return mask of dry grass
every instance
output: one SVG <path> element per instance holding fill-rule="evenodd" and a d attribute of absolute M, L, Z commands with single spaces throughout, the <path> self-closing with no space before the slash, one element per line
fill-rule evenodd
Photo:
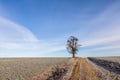
<path fill-rule="evenodd" d="M 120 64 L 119 63 L 120 57 L 95 57 L 93 58 L 87 58 L 90 60 L 88 60 L 93 66 L 99 74 L 99 76 L 101 79 L 102 80 L 120 80 Z"/>
<path fill-rule="evenodd" d="M 117 57 L 97 57 L 95 58 L 100 59 L 110 61 L 116 62 L 120 63 L 120 56 L 115 56 Z"/>
<path fill-rule="evenodd" d="M 70 59 L 65 62 L 60 64 L 59 64 L 55 66 L 53 66 L 47 69 L 43 72 L 39 74 L 34 75 L 32 78 L 26 80 L 68 80 L 72 72 L 73 68 L 74 64 L 75 66 L 76 60 L 74 59 Z"/>
<path fill-rule="evenodd" d="M 1 58 L 0 61 L 0 80 L 27 80 L 25 79 L 35 74 L 40 73 L 47 69 L 48 68 L 57 64 L 63 63 L 64 62 L 68 60 L 67 58 Z"/>

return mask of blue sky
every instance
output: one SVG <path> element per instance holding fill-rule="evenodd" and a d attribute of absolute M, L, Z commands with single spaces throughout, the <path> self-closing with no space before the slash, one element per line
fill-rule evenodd
<path fill-rule="evenodd" d="M 89 56 L 120 56 L 120 38 L 119 33 L 120 35 L 120 1 L 118 0 L 65 0 L 14 0 L 0 0 L 0 57 L 68 57 L 72 55 L 66 51 L 66 47 L 65 49 L 67 39 L 72 35 L 77 37 L 79 39 L 79 43 L 82 44 L 82 45 L 77 55 L 78 56 L 86 57 Z"/>

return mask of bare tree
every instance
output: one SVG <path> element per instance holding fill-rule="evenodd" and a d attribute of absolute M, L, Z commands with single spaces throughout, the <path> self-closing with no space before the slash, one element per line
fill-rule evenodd
<path fill-rule="evenodd" d="M 81 45 L 78 44 L 78 40 L 79 41 L 76 37 L 72 36 L 71 35 L 67 41 L 67 48 L 68 52 L 72 54 L 72 57 L 75 58 L 75 54 L 77 54 L 78 49 Z"/>

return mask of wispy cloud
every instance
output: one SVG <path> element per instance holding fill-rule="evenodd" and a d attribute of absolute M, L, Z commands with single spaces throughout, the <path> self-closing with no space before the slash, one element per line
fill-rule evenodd
<path fill-rule="evenodd" d="M 11 52 L 17 51 L 19 53 L 25 53 L 26 51 L 31 54 L 33 55 L 35 53 L 42 54 L 46 53 L 50 53 L 58 51 L 64 50 L 64 46 L 63 46 L 60 44 L 55 44 L 58 42 L 52 41 L 44 41 L 44 40 L 42 41 L 38 39 L 37 38 L 30 30 L 25 27 L 14 22 L 9 20 L 2 17 L 0 17 L 0 48 L 2 51 L 2 52 L 0 51 L 0 54 L 4 54 L 9 52 L 9 53 L 13 53 L 12 54 L 9 55 L 11 55 L 14 53 Z"/>
<path fill-rule="evenodd" d="M 4 42 L 6 40 L 11 41 L 9 40 L 14 41 L 18 41 L 16 40 L 20 41 L 18 40 L 23 41 L 38 41 L 38 39 L 34 36 L 36 35 L 32 35 L 34 34 L 29 30 L 23 26 L 22 25 L 18 25 L 18 24 L 14 22 L 9 20 L 2 17 L 0 17 L 0 41 L 4 39 Z"/>
<path fill-rule="evenodd" d="M 114 50 L 118 49 L 116 50 L 120 49 L 120 45 L 115 45 L 117 46 L 108 46 L 97 48 L 95 48 L 93 49 L 98 51 L 99 49 L 99 51 L 104 50 Z"/>
<path fill-rule="evenodd" d="M 16 22 L 3 18 L 5 17 L 0 17 L 0 55 L 5 56 L 4 54 L 8 54 L 8 56 L 11 56 L 15 54 L 15 56 L 26 56 L 43 54 L 48 53 L 53 53 L 59 51 L 65 50 L 65 41 L 69 36 L 74 35 L 79 38 L 82 46 L 82 48 L 89 48 L 87 53 L 89 53 L 89 51 L 112 50 L 120 49 L 120 35 L 119 37 L 120 31 L 120 5 L 117 3 L 114 4 L 109 6 L 105 9 L 100 12 L 97 16 L 94 16 L 94 18 L 86 20 L 87 19 L 83 20 L 81 19 L 77 21 L 77 19 L 75 22 L 75 19 L 68 21 L 70 23 L 75 26 L 77 26 L 78 31 L 71 30 L 68 34 L 67 31 L 65 35 L 61 33 L 62 37 L 58 36 L 58 37 L 56 40 L 55 38 L 50 40 L 42 40 L 42 41 L 39 39 L 25 26 L 16 23 Z M 80 22 L 78 21 L 82 21 L 84 23 L 79 24 Z M 87 49 L 85 49 L 83 50 L 87 51 Z M 88 15 L 89 17 L 88 13 L 85 15 Z M 75 17 L 79 17 L 77 16 L 75 15 Z M 100 55 L 105 55 L 103 54 L 102 54 Z M 28 55 L 25 55 L 26 54 Z"/>
<path fill-rule="evenodd" d="M 115 45 L 111 47 L 107 47 L 111 45 L 108 44 L 112 43 L 115 44 L 113 43 L 118 43 L 120 46 L 119 42 L 120 44 L 120 35 L 119 37 L 120 31 L 120 9 L 119 11 L 120 7 L 116 2 L 115 4 L 108 6 L 106 10 L 100 14 L 94 19 L 90 21 L 88 25 L 91 26 L 94 26 L 92 27 L 91 27 L 91 31 L 93 31 L 89 34 L 87 34 L 91 36 L 88 38 L 86 38 L 86 40 L 80 43 L 84 46 L 81 47 L 91 47 L 95 46 L 94 47 L 102 45 L 107 45 L 105 46 L 101 46 L 101 47 L 96 49 L 95 47 L 93 50 L 100 50 L 98 49 L 103 50 L 114 49 L 118 48 L 116 49 L 120 48 L 116 45 Z"/>
<path fill-rule="evenodd" d="M 82 42 L 83 46 L 84 47 L 89 46 L 93 46 L 105 44 L 118 41 L 119 42 L 120 41 L 120 37 L 117 35 L 118 36 L 114 35 L 116 36 L 102 37 L 104 38 L 100 37 L 102 38 L 98 38 L 84 42 Z"/>
<path fill-rule="evenodd" d="M 32 32 L 23 26 L 19 25 L 18 24 L 14 22 L 9 20 L 2 17 L 0 17 L 0 48 L 3 49 L 10 49 L 8 50 L 13 49 L 17 49 L 27 47 L 29 46 L 25 46 L 26 42 L 34 42 L 38 41 L 38 40 Z"/>

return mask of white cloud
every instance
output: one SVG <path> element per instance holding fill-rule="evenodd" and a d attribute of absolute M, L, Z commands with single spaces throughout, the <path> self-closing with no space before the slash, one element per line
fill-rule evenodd
<path fill-rule="evenodd" d="M 24 53 L 31 53 L 27 56 L 32 55 L 36 54 L 34 53 L 42 54 L 46 53 L 50 53 L 58 51 L 64 50 L 64 46 L 62 45 L 61 47 L 61 44 L 58 44 L 57 41 L 48 41 L 50 42 L 46 41 L 41 41 L 38 39 L 36 37 L 30 30 L 25 27 L 14 22 L 9 20 L 2 17 L 0 17 L 0 50 L 1 48 L 0 54 L 8 54 L 9 51 L 10 55 L 9 53 L 10 57 L 12 55 L 15 53 L 17 54 L 18 52 L 19 56 L 21 52 L 22 53 L 21 56 L 24 56 L 23 52 Z"/>
<path fill-rule="evenodd" d="M 14 22 L 9 20 L 2 17 L 0 17 L 0 48 L 3 49 L 20 49 L 26 47 L 27 47 L 29 46 L 25 46 L 26 42 L 33 42 L 31 43 L 36 42 L 38 41 L 38 40 L 32 32 L 23 26 L 19 25 Z"/>
<path fill-rule="evenodd" d="M 25 55 L 26 52 L 31 54 L 34 55 L 36 53 L 41 54 L 48 53 L 52 53 L 58 51 L 65 50 L 65 43 L 62 42 L 67 39 L 64 38 L 68 38 L 65 36 L 67 35 L 69 38 L 70 34 L 67 34 L 63 37 L 63 35 L 57 40 L 55 42 L 54 38 L 52 42 L 52 40 L 46 41 L 43 40 L 43 41 L 38 40 L 34 34 L 28 29 L 27 28 L 12 21 L 4 18 L 2 17 L 0 17 L 0 49 L 0 54 L 8 53 L 12 53 L 8 55 L 12 55 L 12 54 L 14 50 L 16 51 L 15 53 L 20 55 L 19 53 L 23 53 L 21 56 Z M 86 47 L 97 46 L 105 44 L 114 43 L 120 43 L 120 35 L 119 37 L 120 31 L 120 10 L 119 5 L 113 4 L 115 5 L 110 6 L 94 19 L 90 21 L 89 22 L 89 23 L 84 22 L 86 26 L 90 26 L 91 27 L 87 27 L 87 30 L 82 30 L 85 29 L 86 28 L 80 27 L 80 29 L 82 31 L 77 32 L 71 32 L 71 34 L 80 35 L 82 35 L 81 33 L 83 33 L 83 35 L 80 39 L 83 39 L 81 43 L 83 48 Z M 110 46 L 111 45 L 101 46 L 102 47 L 91 49 L 94 50 L 106 50 L 115 49 L 119 49 L 119 44 L 118 45 Z M 87 33 L 88 31 L 88 29 L 90 29 L 89 34 L 84 34 L 85 32 Z M 60 43 L 56 42 L 59 41 Z M 61 39 L 61 41 L 58 40 Z M 85 37 L 88 36 L 90 37 Z M 80 26 L 82 26 L 81 24 Z M 17 51 L 18 53 L 16 53 Z M 29 57 L 29 54 L 28 55 Z"/>
<path fill-rule="evenodd" d="M 17 24 L 9 20 L 2 17 L 0 17 L 0 41 L 38 41 L 38 39 L 34 36 L 36 35 L 32 35 L 34 34 L 29 30 L 23 26 Z"/>
<path fill-rule="evenodd" d="M 114 46 L 108 46 L 97 48 L 92 49 L 95 50 L 100 50 L 98 51 L 105 50 L 113 50 L 120 49 L 120 45 L 116 45 Z"/>
<path fill-rule="evenodd" d="M 88 39 L 87 37 L 86 40 L 80 43 L 84 46 L 83 47 L 97 46 L 106 44 L 120 42 L 120 34 L 119 36 L 120 32 L 120 7 L 116 2 L 115 4 L 108 6 L 108 8 L 98 16 L 94 19 L 89 22 L 88 25 L 91 26 L 92 26 L 91 29 L 91 33 L 87 34 L 89 35 Z"/>
<path fill-rule="evenodd" d="M 19 47 L 19 45 L 15 43 L 6 43 L 8 42 L 4 43 L 0 42 L 0 49 L 15 49 Z"/>
<path fill-rule="evenodd" d="M 112 36 L 100 38 L 92 39 L 88 41 L 84 42 L 82 42 L 83 46 L 84 47 L 89 46 L 93 46 L 100 45 L 113 42 L 119 41 L 120 43 L 120 37 L 117 35 L 113 36 Z"/>

